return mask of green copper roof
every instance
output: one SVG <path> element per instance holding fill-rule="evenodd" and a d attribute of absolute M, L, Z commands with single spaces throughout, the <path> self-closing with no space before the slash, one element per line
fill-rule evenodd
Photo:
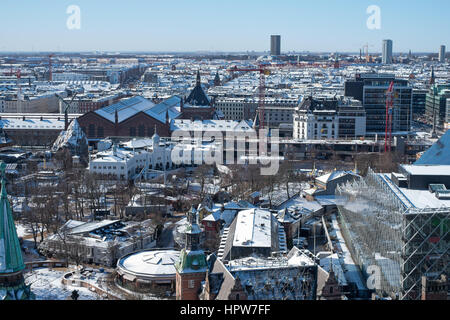
<path fill-rule="evenodd" d="M 26 285 L 23 281 L 20 285 L 12 287 L 0 287 L 0 301 L 7 300 L 35 300 L 36 297 L 30 288 L 30 285 Z"/>
<path fill-rule="evenodd" d="M 202 250 L 190 251 L 183 249 L 180 254 L 179 259 L 175 265 L 176 270 L 180 273 L 187 273 L 206 272 L 207 264 L 205 255 Z"/>
<path fill-rule="evenodd" d="M 25 268 L 22 255 L 21 249 L 16 230 L 9 201 L 7 200 L 6 185 L 4 175 L 6 164 L 1 162 L 0 166 L 1 174 L 1 182 L 0 215 L 0 274 L 19 272 Z"/>

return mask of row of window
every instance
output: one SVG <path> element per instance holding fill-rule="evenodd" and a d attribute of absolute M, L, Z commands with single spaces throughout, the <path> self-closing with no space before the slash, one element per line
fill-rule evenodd
<path fill-rule="evenodd" d="M 87 133 L 88 137 L 94 137 L 103 138 L 104 136 L 104 128 L 101 126 L 96 127 L 94 124 L 89 124 Z M 138 136 L 142 137 L 147 136 L 151 136 L 155 133 L 154 127 L 150 127 L 144 128 L 146 127 L 142 125 L 137 128 L 137 130 Z M 130 127 L 129 130 L 129 135 L 132 136 L 136 136 L 136 127 Z M 86 132 L 86 128 L 82 127 L 82 131 Z"/>

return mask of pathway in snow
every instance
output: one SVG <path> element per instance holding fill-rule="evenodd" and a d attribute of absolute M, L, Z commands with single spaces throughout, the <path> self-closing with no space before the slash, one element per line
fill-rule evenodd
<path fill-rule="evenodd" d="M 78 290 L 79 296 L 78 300 L 93 300 L 102 299 L 96 293 L 89 290 L 89 289 L 80 287 L 66 286 L 61 282 L 62 278 L 66 271 L 55 270 L 51 270 L 47 268 L 40 268 L 24 274 L 26 284 L 31 285 L 31 290 L 35 295 L 37 300 L 65 300 L 71 296 L 73 290 Z"/>

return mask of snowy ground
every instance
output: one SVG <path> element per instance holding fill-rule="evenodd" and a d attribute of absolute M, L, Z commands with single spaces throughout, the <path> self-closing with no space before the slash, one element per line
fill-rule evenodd
<path fill-rule="evenodd" d="M 346 278 L 348 282 L 355 283 L 358 289 L 362 291 L 367 290 L 367 288 L 361 274 L 359 268 L 354 261 L 348 248 L 346 244 L 343 236 L 341 232 L 340 227 L 336 218 L 336 215 L 332 215 L 332 229 L 329 234 L 337 239 L 332 242 L 336 245 L 338 250 L 338 254 L 340 262 Z"/>
<path fill-rule="evenodd" d="M 16 224 L 16 229 L 18 237 L 22 237 L 26 236 L 31 235 L 31 232 L 28 232 L 26 227 L 24 225 L 17 223 Z"/>
<path fill-rule="evenodd" d="M 35 295 L 37 300 L 64 300 L 71 296 L 73 290 L 78 290 L 79 296 L 78 300 L 96 300 L 101 298 L 95 293 L 86 288 L 67 286 L 63 285 L 61 281 L 63 276 L 67 271 L 52 270 L 45 268 L 40 268 L 24 274 L 26 284 L 31 284 L 31 290 Z"/>

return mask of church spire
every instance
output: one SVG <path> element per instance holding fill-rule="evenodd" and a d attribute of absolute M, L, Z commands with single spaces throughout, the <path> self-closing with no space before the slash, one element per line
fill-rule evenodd
<path fill-rule="evenodd" d="M 200 86 L 201 84 L 200 72 L 198 69 L 197 73 L 196 84 L 196 86 Z"/>
<path fill-rule="evenodd" d="M 5 176 L 6 164 L 3 162 L 0 163 L 1 179 L 0 214 L 0 300 L 17 300 L 34 299 L 34 296 L 31 292 L 29 286 L 25 285 L 22 272 L 25 268 L 20 245 L 15 226 L 9 201 L 7 197 Z"/>
<path fill-rule="evenodd" d="M 187 215 L 188 227 L 187 225 L 186 232 L 186 250 L 190 250 L 193 251 L 198 250 L 199 246 L 199 242 L 200 238 L 201 230 L 197 223 L 197 212 L 193 205 Z"/>
<path fill-rule="evenodd" d="M 434 67 L 432 66 L 431 72 L 430 85 L 434 85 L 435 83 L 435 78 Z"/>
<path fill-rule="evenodd" d="M 1 188 L 0 211 L 0 274 L 7 273 L 14 273 L 22 270 L 25 268 L 22 256 L 21 249 L 16 230 L 9 201 L 7 197 L 5 174 L 6 164 L 2 161 L 0 165 L 1 175 Z"/>
<path fill-rule="evenodd" d="M 214 82 L 214 86 L 220 86 L 221 84 L 221 82 L 218 71 L 217 70 L 215 75 Z"/>

